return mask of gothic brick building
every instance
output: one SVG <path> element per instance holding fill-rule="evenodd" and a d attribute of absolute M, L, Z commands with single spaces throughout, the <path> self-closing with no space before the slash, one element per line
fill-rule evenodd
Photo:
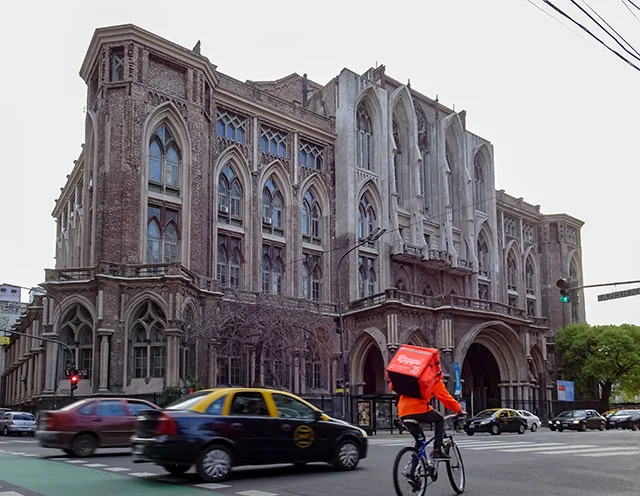
<path fill-rule="evenodd" d="M 462 367 L 463 394 L 474 410 L 495 404 L 544 405 L 549 396 L 547 339 L 560 327 L 585 318 L 580 300 L 562 305 L 554 282 L 562 276 L 581 281 L 580 221 L 568 215 L 543 215 L 538 208 L 494 188 L 493 145 L 466 129 L 465 112 L 456 112 L 388 76 L 383 65 L 359 75 L 347 69 L 324 85 L 294 73 L 276 81 L 239 81 L 222 73 L 196 48 L 188 50 L 130 24 L 97 29 L 79 73 L 88 85 L 85 143 L 52 214 L 57 221 L 56 268 L 46 271 L 45 288 L 53 298 L 44 298 L 39 313 L 18 323 L 23 329 L 65 341 L 76 351 L 73 358 L 86 375 L 75 395 L 101 393 L 144 394 L 183 383 L 188 376 L 207 386 L 261 382 L 303 394 L 331 392 L 342 377 L 339 342 L 332 319 L 317 318 L 318 331 L 330 331 L 334 351 L 329 358 L 308 350 L 292 359 L 282 356 L 256 368 L 256 351 L 250 343 L 222 352 L 216 341 L 189 343 L 185 338 L 189 320 L 215 318 L 223 307 L 275 304 L 328 317 L 338 315 L 338 294 L 342 295 L 349 380 L 353 394 L 387 393 L 383 367 L 402 342 L 440 348 L 448 375 L 456 362 Z M 20 349 L 16 339 L 8 349 L 5 402 L 41 401 L 69 388 L 60 365 L 56 374 L 57 345 Z M 45 375 L 40 388 L 26 388 L 18 379 L 22 369 Z M 379 227 L 387 231 L 377 242 L 364 241 Z M 25 365 L 39 357 L 40 369 Z"/>

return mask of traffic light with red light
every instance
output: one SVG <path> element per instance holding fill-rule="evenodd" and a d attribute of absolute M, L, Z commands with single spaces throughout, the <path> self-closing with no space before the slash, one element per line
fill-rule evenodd
<path fill-rule="evenodd" d="M 78 388 L 78 384 L 80 379 L 78 370 L 75 369 L 71 371 L 70 380 L 70 386 L 72 392 Z"/>
<path fill-rule="evenodd" d="M 560 288 L 560 298 L 561 302 L 566 303 L 570 303 L 571 301 L 569 283 L 567 279 L 561 278 L 556 283 L 557 287 Z"/>

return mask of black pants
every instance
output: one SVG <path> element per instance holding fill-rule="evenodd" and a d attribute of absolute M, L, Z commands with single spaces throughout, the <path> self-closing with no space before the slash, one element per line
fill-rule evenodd
<path fill-rule="evenodd" d="M 435 428 L 434 449 L 442 448 L 444 432 L 444 419 L 442 415 L 434 410 L 430 411 L 422 414 L 407 415 L 401 418 L 403 421 L 410 419 L 423 423 L 431 423 L 435 424 Z M 413 436 L 416 440 L 415 448 L 418 449 L 420 444 L 420 440 L 425 440 L 424 431 L 420 425 L 412 422 L 405 423 L 406 428 Z"/>

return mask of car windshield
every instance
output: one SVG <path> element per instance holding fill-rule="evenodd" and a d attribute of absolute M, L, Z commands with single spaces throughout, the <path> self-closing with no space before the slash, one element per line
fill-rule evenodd
<path fill-rule="evenodd" d="M 173 402 L 169 405 L 164 408 L 170 410 L 184 410 L 189 408 L 192 406 L 205 396 L 211 393 L 211 391 L 205 391 L 196 392 L 189 395 L 181 398 Z"/>
<path fill-rule="evenodd" d="M 488 418 L 494 416 L 497 410 L 486 410 L 479 412 L 476 416 L 476 418 Z"/>
<path fill-rule="evenodd" d="M 564 412 L 558 416 L 562 417 L 573 418 L 582 417 L 586 415 L 586 412 L 582 410 L 574 410 L 576 411 L 572 411 Z"/>
<path fill-rule="evenodd" d="M 13 420 L 18 420 L 33 421 L 35 420 L 35 416 L 29 413 L 17 413 L 13 414 Z"/>

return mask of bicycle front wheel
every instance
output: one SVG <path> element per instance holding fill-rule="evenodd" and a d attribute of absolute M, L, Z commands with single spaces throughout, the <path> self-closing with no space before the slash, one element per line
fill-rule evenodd
<path fill-rule="evenodd" d="M 450 483 L 453 489 L 457 494 L 461 494 L 464 490 L 466 480 L 463 462 L 460 452 L 456 444 L 452 442 L 449 452 L 450 459 L 447 463 L 447 471 Z"/>
<path fill-rule="evenodd" d="M 426 493 L 427 485 L 426 466 L 423 459 L 420 459 L 418 453 L 414 447 L 404 447 L 398 453 L 395 459 L 393 469 L 393 479 L 395 491 L 397 496 L 424 496 Z"/>

